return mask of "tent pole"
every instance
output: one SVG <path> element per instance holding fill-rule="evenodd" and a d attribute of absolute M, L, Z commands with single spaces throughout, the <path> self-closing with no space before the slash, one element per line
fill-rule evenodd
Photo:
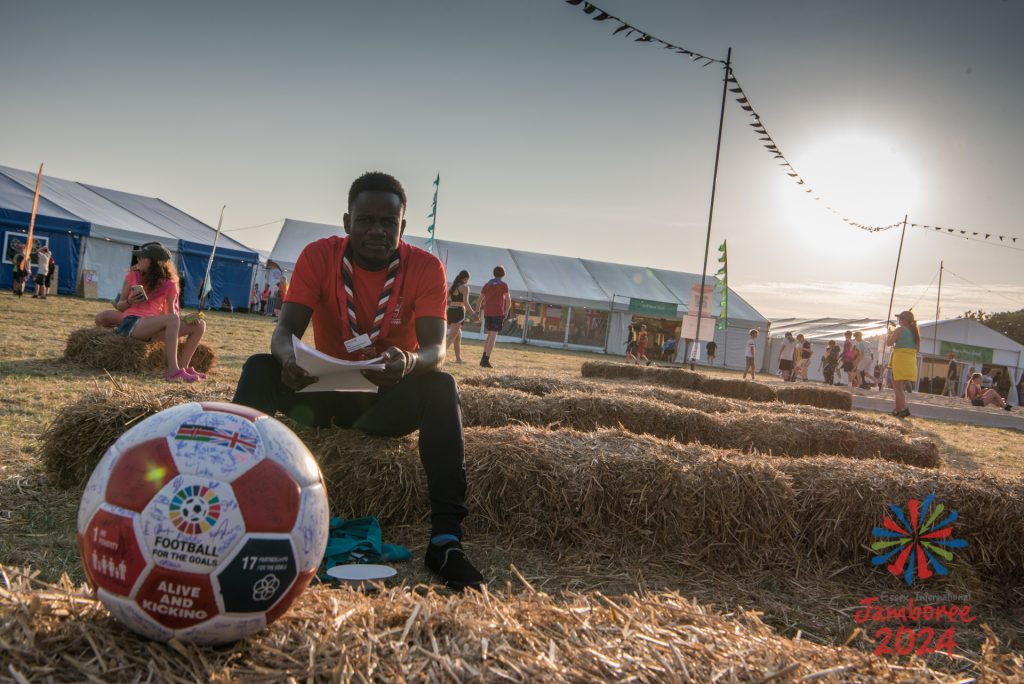
<path fill-rule="evenodd" d="M 708 223 L 698 307 L 698 316 L 696 325 L 694 345 L 699 345 L 700 341 L 699 335 L 703 308 L 704 289 L 706 281 L 707 260 L 709 252 L 718 169 L 726 100 L 727 98 L 729 79 L 731 75 L 731 47 L 728 47 L 723 84 L 722 97 L 713 176 Z M 695 370 L 695 355 L 691 349 L 690 354 L 690 369 Z"/>
<path fill-rule="evenodd" d="M 944 266 L 944 261 L 940 261 L 940 269 L 938 287 L 936 306 L 935 321 L 933 332 L 933 356 L 937 355 L 937 331 L 940 312 L 941 289 L 942 283 L 942 278 Z"/>
<path fill-rule="evenodd" d="M 903 223 L 897 259 L 888 311 L 886 319 L 886 323 L 887 327 L 891 318 L 894 296 L 902 250 L 908 216 L 905 215 Z"/>

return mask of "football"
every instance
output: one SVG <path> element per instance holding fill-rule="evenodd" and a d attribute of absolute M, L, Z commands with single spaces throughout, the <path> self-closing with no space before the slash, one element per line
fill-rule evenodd
<path fill-rule="evenodd" d="M 215 644 L 235 641 L 259 631 L 282 615 L 308 585 L 323 559 L 329 528 L 328 503 L 322 475 L 314 458 L 299 438 L 282 423 L 251 408 L 225 403 L 204 402 L 179 405 L 153 415 L 125 432 L 107 451 L 91 475 L 80 504 L 77 528 L 82 564 L 101 601 L 120 622 L 141 635 L 161 642 L 174 638 L 192 643 Z"/>

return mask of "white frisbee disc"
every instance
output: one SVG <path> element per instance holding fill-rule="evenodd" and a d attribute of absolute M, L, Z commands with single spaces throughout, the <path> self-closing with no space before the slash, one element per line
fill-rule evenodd
<path fill-rule="evenodd" d="M 355 583 L 382 581 L 397 575 L 397 570 L 389 566 L 373 564 L 344 564 L 332 567 L 327 570 L 327 574 L 332 578 Z"/>

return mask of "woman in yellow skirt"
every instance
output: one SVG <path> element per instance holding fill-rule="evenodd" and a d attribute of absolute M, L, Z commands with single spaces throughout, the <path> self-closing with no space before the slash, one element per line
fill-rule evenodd
<path fill-rule="evenodd" d="M 912 311 L 904 311 L 897 315 L 898 327 L 890 331 L 887 337 L 886 344 L 894 347 L 890 360 L 895 396 L 895 408 L 892 415 L 901 418 L 909 417 L 910 413 L 907 403 L 904 382 L 917 382 L 917 356 L 920 343 L 920 333 Z"/>

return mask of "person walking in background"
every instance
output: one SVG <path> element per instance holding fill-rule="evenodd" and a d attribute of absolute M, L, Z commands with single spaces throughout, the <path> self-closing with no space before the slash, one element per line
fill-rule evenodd
<path fill-rule="evenodd" d="M 462 326 L 467 317 L 467 313 L 471 315 L 476 315 L 470 303 L 469 288 L 470 273 L 466 270 L 461 270 L 448 289 L 446 315 L 448 326 L 447 346 L 453 346 L 456 358 L 455 364 L 465 364 L 461 352 Z"/>
<path fill-rule="evenodd" d="M 953 352 L 949 352 L 947 355 L 948 364 L 946 378 L 945 396 L 953 397 L 958 396 L 959 374 L 959 367 L 955 359 Z"/>
<path fill-rule="evenodd" d="M 257 284 L 254 284 L 250 295 L 249 308 L 249 313 L 259 313 L 260 299 L 260 292 Z"/>
<path fill-rule="evenodd" d="M 838 367 L 839 359 L 839 345 L 833 340 L 829 340 L 827 346 L 826 350 L 822 357 L 822 372 L 824 377 L 825 383 L 831 386 L 835 383 L 835 374 Z"/>
<path fill-rule="evenodd" d="M 677 341 L 675 335 L 670 335 L 665 341 L 663 345 L 662 352 L 663 359 L 670 362 L 674 360 L 675 355 L 677 348 Z"/>
<path fill-rule="evenodd" d="M 14 295 L 19 297 L 23 296 L 26 281 L 28 277 L 30 268 L 26 254 L 26 250 L 24 246 L 19 246 L 12 258 L 12 291 Z"/>
<path fill-rule="evenodd" d="M 749 332 L 749 337 L 746 343 L 745 350 L 745 367 L 743 378 L 745 380 L 749 371 L 751 380 L 755 379 L 756 340 L 758 336 L 758 329 L 751 329 Z"/>
<path fill-rule="evenodd" d="M 873 378 L 874 360 L 874 356 L 869 343 L 864 340 L 862 331 L 859 330 L 854 333 L 857 356 L 855 370 L 858 385 L 864 386 L 873 384 L 872 376 Z"/>
<path fill-rule="evenodd" d="M 785 381 L 789 381 L 793 372 L 793 361 L 797 346 L 795 341 L 791 332 L 786 332 L 780 350 L 778 363 L 779 375 Z"/>
<path fill-rule="evenodd" d="M 713 366 L 716 355 L 717 347 L 717 343 L 712 340 L 706 344 L 706 349 L 708 360 L 708 366 Z"/>
<path fill-rule="evenodd" d="M 56 272 L 57 266 L 56 262 L 51 252 L 49 265 L 46 274 L 44 282 L 45 293 L 48 295 L 50 293 L 50 289 L 52 285 L 53 278 Z"/>
<path fill-rule="evenodd" d="M 647 326 L 642 323 L 636 337 L 636 343 L 637 351 L 636 356 L 638 365 L 643 361 L 646 366 L 652 365 L 652 361 L 650 361 L 646 355 L 646 350 L 648 342 L 648 337 Z"/>
<path fill-rule="evenodd" d="M 983 376 L 979 373 L 974 373 L 970 378 L 965 393 L 965 397 L 974 407 L 982 407 L 990 405 L 995 405 L 1010 412 L 1011 407 L 996 390 L 983 388 L 981 382 Z"/>
<path fill-rule="evenodd" d="M 798 334 L 796 339 L 798 347 L 796 354 L 797 358 L 795 365 L 795 374 L 796 378 L 804 381 L 808 381 L 808 370 L 812 356 L 812 345 L 803 334 Z"/>
<path fill-rule="evenodd" d="M 917 381 L 917 355 L 920 342 L 920 333 L 912 311 L 903 311 L 896 317 L 899 325 L 888 333 L 886 340 L 886 345 L 894 347 L 890 360 L 893 376 L 893 383 L 895 395 L 895 408 L 892 415 L 901 418 L 905 418 L 911 415 L 907 404 L 905 383 Z"/>
<path fill-rule="evenodd" d="M 276 310 L 284 303 L 288 287 L 288 280 L 282 276 L 277 283 L 271 305 L 271 316 L 276 316 Z"/>
<path fill-rule="evenodd" d="M 270 290 L 269 283 L 266 283 L 261 293 L 260 298 L 260 313 L 264 315 L 266 314 L 268 304 L 270 296 Z"/>
<path fill-rule="evenodd" d="M 492 368 L 490 358 L 496 343 L 496 336 L 502 330 L 505 320 L 511 309 L 511 299 L 508 286 L 503 280 L 505 273 L 504 267 L 500 265 L 493 268 L 493 278 L 486 283 L 481 290 L 477 309 L 483 312 L 485 323 L 486 339 L 480 365 L 486 368 Z"/>
<path fill-rule="evenodd" d="M 630 323 L 627 328 L 627 336 L 625 358 L 631 363 L 638 363 L 637 356 L 637 333 L 640 326 Z"/>
<path fill-rule="evenodd" d="M 845 339 L 843 343 L 841 355 L 841 370 L 846 373 L 848 385 L 852 388 L 856 388 L 858 384 L 855 380 L 856 376 L 855 370 L 855 366 L 857 358 L 857 350 L 852 338 L 854 334 L 848 330 L 845 333 Z"/>
<path fill-rule="evenodd" d="M 37 250 L 36 261 L 38 269 L 34 278 L 35 288 L 35 292 L 32 298 L 46 299 L 47 293 L 45 285 L 46 275 L 49 270 L 51 257 L 47 246 L 43 245 Z"/>

